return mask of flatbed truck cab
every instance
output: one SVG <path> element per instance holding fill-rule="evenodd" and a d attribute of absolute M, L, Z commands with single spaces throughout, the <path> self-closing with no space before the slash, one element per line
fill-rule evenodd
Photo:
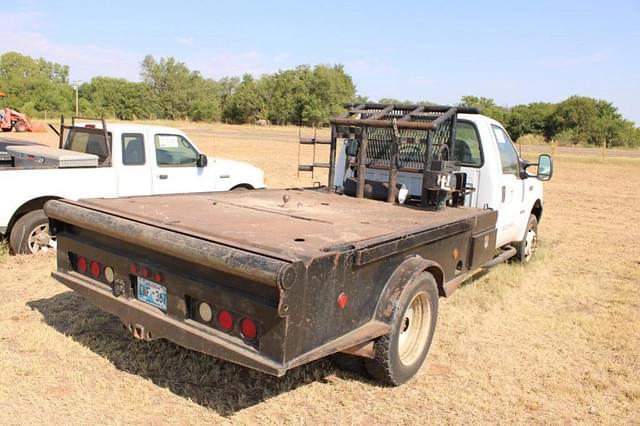
<path fill-rule="evenodd" d="M 518 248 L 498 242 L 500 209 L 470 206 L 481 196 L 483 173 L 468 180 L 461 161 L 455 157 L 458 110 L 454 107 L 425 107 L 367 104 L 349 107 L 347 113 L 332 120 L 329 186 L 316 188 L 294 188 L 225 193 L 180 194 L 116 199 L 62 200 L 48 202 L 45 209 L 58 240 L 57 269 L 52 276 L 104 310 L 116 315 L 136 338 L 148 340 L 166 338 L 182 346 L 281 377 L 292 368 L 329 355 L 363 364 L 371 376 L 388 385 L 400 385 L 415 375 L 424 362 L 435 332 L 439 297 L 448 296 L 469 276 L 518 254 Z M 538 166 L 537 178 L 548 179 L 552 165 L 543 157 Z M 479 140 L 484 163 L 497 161 L 489 155 L 488 141 Z M 420 185 L 407 190 L 405 180 L 419 178 Z M 374 173 L 387 173 L 384 180 L 374 180 Z M 528 165 L 518 161 L 518 169 L 524 174 Z M 336 155 L 341 140 L 344 155 Z"/>

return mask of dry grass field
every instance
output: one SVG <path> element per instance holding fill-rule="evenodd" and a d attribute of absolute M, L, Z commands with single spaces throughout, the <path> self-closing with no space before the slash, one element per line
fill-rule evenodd
<path fill-rule="evenodd" d="M 541 227 L 540 250 L 531 265 L 504 264 L 461 288 L 453 297 L 442 301 L 438 329 L 427 363 L 414 380 L 398 388 L 384 388 L 364 378 L 337 370 L 326 359 L 301 367 L 278 379 L 160 341 L 149 343 L 136 341 L 124 331 L 117 319 L 98 310 L 48 276 L 54 265 L 54 256 L 14 257 L 0 250 L 0 424 L 97 424 L 342 423 L 357 424 L 478 423 L 567 423 L 640 424 L 640 158 L 601 158 L 563 151 L 555 159 L 555 177 L 546 186 L 546 208 Z M 264 168 L 269 186 L 310 185 L 310 177 L 296 178 L 297 128 L 264 128 L 182 123 L 181 127 L 209 154 L 248 161 Z M 28 135 L 44 142 L 55 143 L 53 136 Z"/>

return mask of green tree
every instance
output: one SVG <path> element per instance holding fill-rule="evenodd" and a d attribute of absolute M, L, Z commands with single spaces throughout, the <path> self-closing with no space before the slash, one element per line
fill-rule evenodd
<path fill-rule="evenodd" d="M 235 92 L 230 96 L 225 105 L 225 109 L 223 113 L 225 118 L 234 123 L 251 123 L 263 117 L 261 113 L 264 107 L 263 101 L 256 80 L 249 74 L 245 74 Z"/>
<path fill-rule="evenodd" d="M 504 124 L 511 137 L 515 140 L 526 134 L 536 134 L 544 136 L 547 140 L 553 136 L 553 130 L 550 121 L 555 111 L 555 105 L 550 103 L 537 102 L 524 105 L 517 105 L 510 109 L 507 120 Z"/>
<path fill-rule="evenodd" d="M 107 77 L 95 77 L 88 83 L 83 84 L 79 89 L 80 96 L 89 103 L 88 109 L 91 114 L 97 116 L 113 117 L 124 120 L 146 119 L 151 118 L 154 114 L 153 94 L 148 84 L 131 82 L 124 79 L 120 79 Z"/>
<path fill-rule="evenodd" d="M 8 95 L 1 101 L 3 106 L 9 106 L 27 113 L 46 111 L 67 112 L 72 110 L 73 90 L 68 84 L 68 66 L 47 61 L 41 58 L 37 59 L 15 52 L 8 52 L 0 55 L 0 90 Z"/>
<path fill-rule="evenodd" d="M 497 105 L 493 99 L 484 97 L 470 96 L 463 96 L 458 105 L 465 107 L 474 107 L 480 109 L 481 113 L 502 123 L 505 123 L 508 116 L 508 111 L 504 108 Z"/>

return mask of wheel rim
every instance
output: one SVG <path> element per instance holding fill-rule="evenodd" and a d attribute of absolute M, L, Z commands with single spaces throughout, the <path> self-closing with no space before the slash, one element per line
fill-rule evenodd
<path fill-rule="evenodd" d="M 56 245 L 56 239 L 49 234 L 49 227 L 48 223 L 37 225 L 29 234 L 28 241 L 28 246 L 31 253 L 35 253 L 46 252 L 51 249 L 55 251 Z"/>
<path fill-rule="evenodd" d="M 405 312 L 400 327 L 400 331 L 398 343 L 399 347 L 399 355 L 401 363 L 406 366 L 414 364 L 420 358 L 427 340 L 431 326 L 431 307 L 429 298 L 426 292 L 421 292 L 414 297 Z"/>
<path fill-rule="evenodd" d="M 537 245 L 537 237 L 535 229 L 530 228 L 527 233 L 525 240 L 524 255 L 525 261 L 529 261 L 532 257 L 536 249 Z"/>

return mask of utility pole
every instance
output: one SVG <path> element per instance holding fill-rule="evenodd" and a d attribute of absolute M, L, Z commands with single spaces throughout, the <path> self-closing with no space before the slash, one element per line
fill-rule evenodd
<path fill-rule="evenodd" d="M 79 84 L 82 82 L 77 80 L 72 82 L 72 87 L 74 88 L 75 92 L 75 116 L 79 116 L 79 103 L 78 94 Z"/>

